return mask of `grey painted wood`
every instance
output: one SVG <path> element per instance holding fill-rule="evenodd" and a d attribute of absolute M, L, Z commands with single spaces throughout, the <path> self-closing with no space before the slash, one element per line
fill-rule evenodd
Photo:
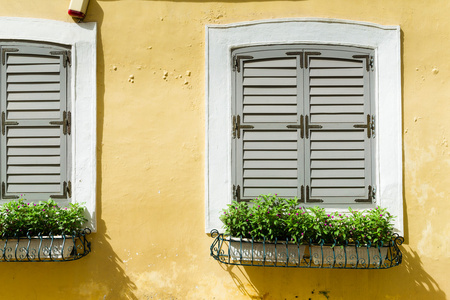
<path fill-rule="evenodd" d="M 245 169 L 243 172 L 243 177 L 246 178 L 297 178 L 297 169 Z"/>
<path fill-rule="evenodd" d="M 250 199 L 262 193 L 271 193 L 286 197 L 300 197 L 300 186 L 310 186 L 310 197 L 323 200 L 325 204 L 342 205 L 355 205 L 354 199 L 367 197 L 368 185 L 373 185 L 371 177 L 372 169 L 372 141 L 368 140 L 366 129 L 354 129 L 354 124 L 365 124 L 367 114 L 372 114 L 371 92 L 373 79 L 367 70 L 364 59 L 354 59 L 352 55 L 370 53 L 368 50 L 355 49 L 355 53 L 337 46 L 320 49 L 321 55 L 309 58 L 309 68 L 300 69 L 299 56 L 287 56 L 285 51 L 293 52 L 303 51 L 302 46 L 291 45 L 283 50 L 281 46 L 265 47 L 255 47 L 255 52 L 239 49 L 233 52 L 242 55 L 250 55 L 255 59 L 243 59 L 241 71 L 233 73 L 233 115 L 240 115 L 244 125 L 252 125 L 254 129 L 245 129 L 241 131 L 241 138 L 234 140 L 232 158 L 235 162 L 233 166 L 233 184 L 241 186 L 241 196 L 245 199 Z M 308 116 L 311 125 L 322 125 L 321 129 L 310 129 L 308 138 L 301 139 L 299 130 L 293 129 L 287 130 L 286 125 L 299 125 L 300 115 Z"/>
<path fill-rule="evenodd" d="M 50 121 L 62 121 L 63 111 L 68 111 L 67 97 L 69 85 L 67 84 L 68 68 L 63 67 L 61 56 L 50 55 L 50 51 L 61 50 L 61 48 L 27 44 L 23 43 L 16 47 L 19 51 L 6 53 L 7 60 L 5 65 L 0 66 L 0 88 L 1 110 L 6 113 L 7 121 L 12 120 L 16 121 L 19 125 L 6 126 L 6 134 L 2 136 L 0 145 L 1 155 L 1 180 L 6 183 L 6 194 L 26 194 L 27 200 L 46 200 L 52 195 L 63 195 L 63 183 L 68 182 L 70 150 L 68 135 L 63 135 L 62 125 L 49 125 Z"/>
<path fill-rule="evenodd" d="M 294 58 L 268 58 L 270 59 L 256 60 L 252 61 L 250 60 L 245 62 L 244 65 L 244 69 L 247 68 L 278 68 L 276 69 L 283 68 L 296 68 L 296 59 Z"/>
<path fill-rule="evenodd" d="M 296 95 L 292 96 L 269 96 L 263 95 L 261 96 L 246 96 L 243 98 L 243 102 L 244 106 L 250 104 L 257 104 L 262 105 L 266 104 L 279 105 L 287 104 L 292 105 L 297 105 L 297 99 Z"/>

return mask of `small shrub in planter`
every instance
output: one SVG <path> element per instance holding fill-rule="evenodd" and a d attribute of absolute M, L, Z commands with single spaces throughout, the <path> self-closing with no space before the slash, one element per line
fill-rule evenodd
<path fill-rule="evenodd" d="M 3 241 L 3 256 L 12 255 L 11 257 L 17 257 L 18 255 L 22 257 L 31 256 L 40 258 L 43 257 L 65 257 L 69 256 L 75 245 L 71 236 L 80 232 L 87 220 L 84 216 L 85 208 L 79 204 L 71 204 L 67 207 L 60 207 L 54 200 L 42 201 L 38 203 L 28 202 L 23 199 L 20 199 L 11 201 L 0 206 L 0 234 Z"/>
<path fill-rule="evenodd" d="M 255 259 L 255 253 L 261 252 L 254 242 L 262 242 L 269 245 L 282 242 L 287 246 L 281 247 L 277 245 L 277 249 L 284 249 L 284 257 L 291 253 L 288 244 L 297 245 L 297 249 L 291 250 L 296 253 L 301 252 L 298 245 L 321 245 L 312 249 L 313 263 L 320 264 L 325 263 L 332 264 L 336 262 L 341 264 L 350 263 L 380 263 L 386 256 L 387 248 L 381 248 L 392 240 L 393 226 L 391 221 L 395 218 L 385 210 L 379 207 L 363 212 L 350 209 L 348 213 L 326 213 L 324 209 L 319 207 L 301 208 L 298 199 L 287 199 L 271 195 L 262 195 L 249 204 L 235 201 L 224 210 L 220 218 L 224 225 L 225 233 L 233 237 L 230 242 L 232 259 L 251 259 L 251 253 L 253 248 L 253 260 L 259 260 L 259 256 Z M 275 255 L 270 253 L 270 248 L 266 247 L 266 260 L 271 257 L 275 261 Z M 247 250 L 243 249 L 243 245 L 247 246 Z"/>

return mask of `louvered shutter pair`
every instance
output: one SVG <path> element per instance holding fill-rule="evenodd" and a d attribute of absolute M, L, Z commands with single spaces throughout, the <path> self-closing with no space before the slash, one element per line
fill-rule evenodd
<path fill-rule="evenodd" d="M 234 141 L 232 158 L 233 162 L 234 190 L 235 200 L 251 200 L 261 194 L 269 193 L 288 198 L 298 197 L 305 203 L 341 204 L 364 203 L 372 203 L 374 191 L 372 182 L 373 162 L 372 156 L 373 122 L 371 99 L 371 57 L 369 52 L 327 49 L 284 49 L 262 50 L 234 52 L 234 92 L 233 131 Z"/>
<path fill-rule="evenodd" d="M 71 113 L 67 110 L 68 82 L 67 78 L 70 64 L 70 52 L 64 49 L 21 44 L 1 46 L 0 84 L 0 92 L 2 121 L 2 130 L 0 143 L 1 159 L 0 167 L 2 188 L 1 199 L 7 201 L 22 196 L 28 200 L 66 199 L 70 197 L 70 180 L 68 175 L 70 167 L 68 152 L 70 148 L 71 120 Z"/>

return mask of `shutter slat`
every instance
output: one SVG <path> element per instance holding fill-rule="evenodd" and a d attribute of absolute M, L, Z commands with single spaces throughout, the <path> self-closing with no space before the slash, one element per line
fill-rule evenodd
<path fill-rule="evenodd" d="M 60 180 L 60 176 L 56 175 L 8 175 L 8 182 L 13 183 L 54 183 L 59 184 Z"/>
<path fill-rule="evenodd" d="M 244 169 L 280 169 L 284 168 L 289 169 L 296 169 L 297 167 L 297 160 L 245 160 L 244 163 Z"/>
<path fill-rule="evenodd" d="M 343 105 L 358 104 L 363 105 L 364 103 L 364 98 L 363 96 L 353 95 L 329 95 L 321 96 L 311 95 L 310 100 L 311 98 L 310 104 L 313 105 L 328 105 L 326 104 L 334 105 L 338 105 L 342 104 Z"/>
<path fill-rule="evenodd" d="M 297 141 L 289 142 L 255 142 L 246 141 L 244 144 L 244 150 L 297 150 L 298 146 L 297 145 Z"/>
<path fill-rule="evenodd" d="M 10 165 L 31 165 L 35 166 L 40 165 L 59 165 L 60 163 L 60 159 L 59 155 L 57 156 L 12 156 L 8 157 L 7 164 Z"/>
<path fill-rule="evenodd" d="M 316 68 L 361 68 L 361 63 L 362 62 L 353 60 L 337 59 L 333 58 L 329 59 L 325 58 L 325 59 L 318 57 L 311 57 L 309 65 L 311 69 Z"/>
<path fill-rule="evenodd" d="M 243 175 L 244 178 L 297 178 L 297 170 L 295 169 L 245 169 Z"/>
<path fill-rule="evenodd" d="M 34 184 L 30 183 L 22 184 L 15 184 L 11 183 L 13 184 L 8 184 L 7 191 L 9 193 L 59 193 L 61 189 L 60 184 Z"/>
<path fill-rule="evenodd" d="M 8 83 L 28 83 L 49 82 L 55 82 L 59 83 L 60 81 L 60 77 L 58 73 L 54 73 L 56 74 L 35 74 L 31 75 L 25 74 L 12 74 L 8 75 L 7 80 Z"/>
<path fill-rule="evenodd" d="M 244 78 L 244 80 L 243 84 L 245 87 L 252 86 L 272 86 L 275 88 L 283 86 L 296 86 L 296 77 L 288 77 L 284 78 L 274 77 L 252 77 L 248 78 Z"/>
<path fill-rule="evenodd" d="M 346 113 L 350 114 L 353 113 L 357 113 L 364 114 L 364 106 L 362 105 L 311 105 L 311 114 L 322 114 L 326 113 L 331 114 L 339 114 Z"/>
<path fill-rule="evenodd" d="M 324 77 L 326 78 L 311 78 L 310 83 L 310 85 L 315 87 L 324 86 L 357 86 L 361 87 L 364 85 L 364 81 L 363 77 L 355 78 L 344 78 L 346 77 L 338 78 L 328 78 Z"/>
<path fill-rule="evenodd" d="M 8 135 L 10 138 L 21 137 L 55 137 L 59 138 L 60 134 L 60 128 L 58 127 L 35 127 L 31 128 L 27 127 L 12 127 L 8 129 Z"/>
<path fill-rule="evenodd" d="M 265 69 L 263 68 L 254 69 L 246 67 L 244 67 L 244 69 L 243 73 L 244 77 L 295 77 L 297 72 L 295 68 L 288 69 L 288 68 L 283 69 L 279 68 L 276 69 L 272 68 Z"/>
<path fill-rule="evenodd" d="M 364 157 L 364 150 L 356 151 L 339 151 L 335 150 L 329 151 L 319 151 L 315 150 L 317 151 L 312 151 L 311 155 L 311 159 L 331 159 L 329 158 L 338 159 L 363 159 Z"/>
<path fill-rule="evenodd" d="M 337 178 L 336 178 L 332 178 L 334 179 L 312 179 L 311 181 L 311 185 L 316 188 L 325 187 L 357 187 L 364 188 L 365 181 L 364 178 L 360 179 Z"/>
<path fill-rule="evenodd" d="M 295 131 L 287 131 L 289 130 L 281 131 L 262 131 L 250 130 L 248 131 L 244 131 L 244 136 L 243 140 L 246 141 L 289 141 L 289 140 L 293 141 L 297 140 L 297 132 Z"/>
<path fill-rule="evenodd" d="M 311 177 L 312 179 L 317 178 L 364 178 L 364 169 L 312 169 L 311 172 Z"/>
<path fill-rule="evenodd" d="M 263 96 L 245 96 L 244 99 L 244 106 L 250 104 L 258 104 L 263 105 L 267 104 L 276 105 L 284 105 L 288 104 L 293 105 L 297 105 L 297 97 L 295 96 L 267 96 L 261 95 Z"/>
<path fill-rule="evenodd" d="M 45 100 L 52 101 L 59 101 L 61 96 L 59 92 L 60 91 L 56 92 L 31 92 L 27 93 L 13 92 L 8 93 L 7 98 L 7 102 L 14 101 L 41 101 Z"/>
<path fill-rule="evenodd" d="M 8 65 L 24 64 L 28 65 L 29 64 L 55 64 L 59 65 L 59 58 L 60 57 L 56 56 L 51 57 L 42 55 L 18 55 L 14 53 L 11 53 L 8 57 L 7 61 Z"/>
<path fill-rule="evenodd" d="M 9 83 L 8 86 L 7 91 L 10 92 L 41 92 L 39 91 L 48 92 L 56 92 L 60 91 L 60 87 L 61 88 L 59 83 L 26 83 L 28 84 L 22 83 Z"/>
<path fill-rule="evenodd" d="M 62 169 L 58 166 L 8 166 L 7 169 L 7 174 L 60 174 Z"/>
<path fill-rule="evenodd" d="M 366 120 L 366 116 L 363 114 L 312 114 L 310 120 L 311 118 L 311 122 L 318 123 L 364 123 Z"/>
<path fill-rule="evenodd" d="M 310 77 L 360 77 L 364 75 L 364 69 L 362 68 L 356 68 L 354 69 L 350 68 L 348 69 L 310 69 Z"/>
<path fill-rule="evenodd" d="M 244 68 L 278 68 L 276 69 L 283 68 L 296 68 L 296 59 L 291 58 L 283 59 L 275 59 L 271 58 L 273 59 L 259 60 L 244 61 Z"/>
<path fill-rule="evenodd" d="M 58 147 L 8 147 L 7 152 L 8 150 L 7 155 L 10 156 L 19 156 L 23 155 L 30 156 L 42 156 L 47 155 L 52 156 L 61 154 L 60 153 L 60 148 Z"/>
<path fill-rule="evenodd" d="M 280 197 L 293 198 L 291 197 L 295 197 L 291 195 L 297 195 L 298 193 L 298 189 L 296 188 L 290 188 L 278 187 L 272 188 L 268 187 L 260 188 L 245 188 L 244 186 L 243 192 L 243 196 L 247 198 L 255 198 L 262 194 L 276 194 Z"/>
<path fill-rule="evenodd" d="M 321 141 L 319 140 L 328 141 L 334 141 L 336 140 L 347 141 L 364 140 L 365 136 L 365 132 L 363 130 L 359 130 L 339 131 L 340 130 L 330 131 L 323 130 L 321 131 L 312 131 L 310 135 L 311 135 L 311 141 Z"/>
<path fill-rule="evenodd" d="M 312 96 L 317 95 L 331 95 L 335 96 L 344 95 L 363 95 L 364 93 L 364 88 L 362 87 L 349 87 L 346 86 L 342 87 L 311 87 L 310 89 L 310 93 Z"/>
<path fill-rule="evenodd" d="M 58 64 L 53 64 L 43 65 L 40 64 L 36 65 L 12 65 L 7 67 L 7 72 L 8 74 L 19 73 L 59 73 L 60 71 L 60 65 Z"/>
<path fill-rule="evenodd" d="M 286 95 L 295 96 L 297 93 L 297 88 L 295 87 L 285 87 L 281 88 L 265 87 L 244 87 L 244 96 L 251 95 Z"/>
<path fill-rule="evenodd" d="M 296 188 L 298 184 L 297 180 L 295 179 L 279 179 L 272 178 L 268 179 L 244 179 L 244 186 L 247 187 L 289 187 Z"/>
<path fill-rule="evenodd" d="M 246 105 L 243 110 L 244 114 L 296 114 L 297 109 L 296 105 L 272 105 L 274 106 L 266 105 Z"/>
<path fill-rule="evenodd" d="M 7 146 L 58 146 L 62 143 L 61 142 L 60 138 L 42 138 L 38 139 L 32 138 L 10 138 L 9 140 L 8 138 Z"/>
<path fill-rule="evenodd" d="M 244 159 L 292 159 L 296 159 L 297 157 L 297 151 L 245 151 L 244 154 Z"/>
<path fill-rule="evenodd" d="M 312 160 L 311 163 L 311 169 L 350 169 L 359 168 L 363 169 L 364 167 L 364 160 Z"/>
<path fill-rule="evenodd" d="M 356 188 L 313 188 L 311 192 L 311 196 L 314 197 L 352 197 L 352 198 L 361 197 L 367 196 L 367 189 L 358 187 Z M 336 202 L 340 202 L 343 200 L 341 199 L 336 199 L 335 203 Z M 327 201 L 332 202 L 328 198 Z"/>
<path fill-rule="evenodd" d="M 60 107 L 60 103 L 57 101 L 35 101 L 33 102 L 9 102 L 7 106 L 7 110 L 11 111 L 12 110 L 16 111 L 21 110 L 21 111 L 34 110 L 58 110 L 59 112 Z"/>

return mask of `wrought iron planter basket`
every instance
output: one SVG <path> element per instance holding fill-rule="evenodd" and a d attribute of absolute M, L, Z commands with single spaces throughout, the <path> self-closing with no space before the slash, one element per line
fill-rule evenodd
<path fill-rule="evenodd" d="M 403 237 L 395 235 L 388 245 L 380 247 L 370 247 L 370 245 L 358 245 L 346 243 L 343 245 L 331 247 L 322 243 L 316 244 L 311 242 L 307 245 L 289 243 L 288 241 L 262 242 L 256 242 L 250 239 L 237 238 L 220 234 L 216 229 L 210 232 L 214 240 L 210 248 L 210 253 L 212 257 L 221 263 L 232 265 L 273 267 L 306 268 L 327 268 L 350 269 L 388 269 L 399 265 L 402 261 L 402 254 L 399 247 L 404 241 Z"/>
<path fill-rule="evenodd" d="M 91 244 L 87 239 L 87 235 L 91 233 L 91 230 L 87 228 L 79 232 L 69 235 L 28 236 L 24 237 L 3 237 L 0 241 L 1 252 L 0 262 L 57 262 L 78 260 L 91 252 Z"/>

